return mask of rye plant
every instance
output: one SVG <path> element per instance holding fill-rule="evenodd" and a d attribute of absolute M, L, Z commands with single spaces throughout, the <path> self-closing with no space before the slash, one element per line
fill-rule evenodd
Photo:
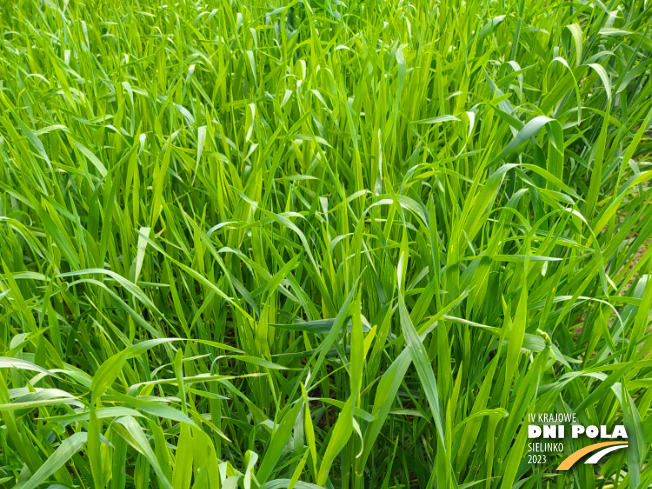
<path fill-rule="evenodd" d="M 334 489 L 415 488 L 638 488 L 652 485 L 651 359 L 652 255 L 651 125 L 652 9 L 647 0 L 266 0 L 7 0 L 0 3 L 0 481 L 2 488 L 330 488 Z M 539 412 L 574 413 L 582 424 L 627 426 L 629 445 L 600 466 L 580 464 L 567 474 L 555 470 L 561 459 L 591 440 L 570 440 L 544 464 L 528 464 L 526 416 Z"/>

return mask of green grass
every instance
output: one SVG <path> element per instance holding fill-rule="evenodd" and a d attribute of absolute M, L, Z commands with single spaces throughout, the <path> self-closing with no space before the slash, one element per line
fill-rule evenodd
<path fill-rule="evenodd" d="M 0 481 L 1 487 L 188 488 L 425 488 L 634 488 L 652 485 L 651 371 L 652 248 L 643 247 L 652 235 L 651 113 L 652 9 L 646 1 L 452 0 L 407 3 L 399 0 L 242 1 L 19 0 L 0 3 Z M 581 464 L 565 475 L 554 470 L 563 457 L 592 440 L 567 441 L 564 453 L 540 466 L 527 463 L 526 414 L 536 412 L 574 412 L 583 424 L 626 424 L 630 443 L 600 467 Z"/>

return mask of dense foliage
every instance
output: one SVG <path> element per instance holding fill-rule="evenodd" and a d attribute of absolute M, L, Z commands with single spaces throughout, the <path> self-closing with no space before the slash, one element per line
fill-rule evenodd
<path fill-rule="evenodd" d="M 1 487 L 186 488 L 431 488 L 649 487 L 652 482 L 649 445 L 652 439 L 650 335 L 652 203 L 650 155 L 652 10 L 645 0 L 438 0 L 434 1 L 242 0 L 149 2 L 142 0 L 15 0 L 0 4 L 0 483 Z M 554 471 L 560 459 L 592 440 L 567 440 L 563 452 L 538 466 L 527 463 L 526 415 L 539 412 L 574 413 L 583 424 L 626 425 L 630 444 L 601 466 L 580 464 L 568 474 Z"/>

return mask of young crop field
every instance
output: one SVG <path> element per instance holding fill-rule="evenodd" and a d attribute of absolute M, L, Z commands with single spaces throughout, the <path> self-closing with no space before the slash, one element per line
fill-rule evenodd
<path fill-rule="evenodd" d="M 629 489 L 652 487 L 652 6 L 643 0 L 0 0 L 0 488 L 317 489 Z"/>

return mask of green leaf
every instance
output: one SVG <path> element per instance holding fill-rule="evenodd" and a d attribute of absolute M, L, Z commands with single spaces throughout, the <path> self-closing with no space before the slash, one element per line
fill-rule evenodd
<path fill-rule="evenodd" d="M 69 461 L 71 457 L 81 450 L 86 443 L 87 439 L 87 432 L 78 432 L 64 439 L 57 449 L 54 452 L 25 483 L 14 486 L 19 489 L 34 489 L 46 480 L 60 468 Z"/>

